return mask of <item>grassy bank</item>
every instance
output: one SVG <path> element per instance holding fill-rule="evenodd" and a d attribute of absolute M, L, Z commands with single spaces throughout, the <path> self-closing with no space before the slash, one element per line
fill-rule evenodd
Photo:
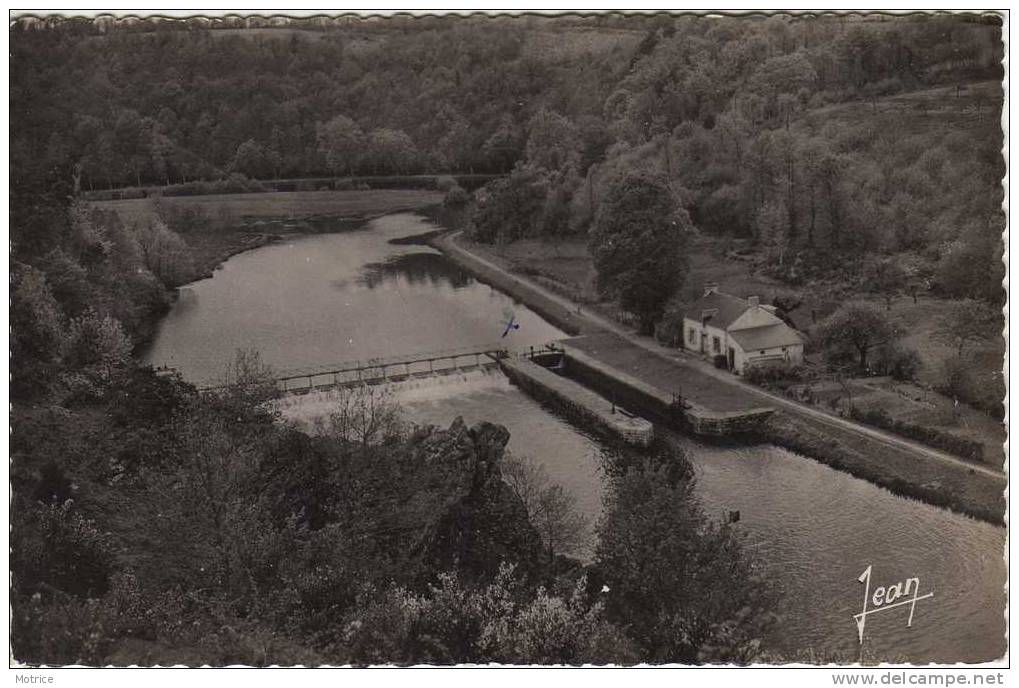
<path fill-rule="evenodd" d="M 919 459 L 873 439 L 805 417 L 777 412 L 760 435 L 759 439 L 785 448 L 885 488 L 896 494 L 916 499 L 998 525 L 1004 525 L 1006 479 L 993 477 L 961 466 Z"/>
<path fill-rule="evenodd" d="M 571 335 L 577 335 L 593 329 L 576 314 L 532 287 L 509 275 L 503 270 L 490 266 L 452 240 L 449 234 L 443 234 L 429 239 L 429 244 L 440 250 L 448 257 L 483 282 L 492 286 L 520 301 L 558 328 Z"/>

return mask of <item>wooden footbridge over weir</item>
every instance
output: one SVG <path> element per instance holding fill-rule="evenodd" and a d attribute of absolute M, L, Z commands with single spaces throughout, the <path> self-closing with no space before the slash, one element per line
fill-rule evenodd
<path fill-rule="evenodd" d="M 396 357 L 343 362 L 309 369 L 279 371 L 276 381 L 282 394 L 302 394 L 364 384 L 383 384 L 444 375 L 453 375 L 471 371 L 498 367 L 499 360 L 509 357 L 533 357 L 543 352 L 558 351 L 553 345 L 534 347 L 520 351 L 514 351 L 490 345 L 486 346 L 447 350 Z M 201 391 L 211 392 L 226 387 L 223 385 L 200 387 Z"/>

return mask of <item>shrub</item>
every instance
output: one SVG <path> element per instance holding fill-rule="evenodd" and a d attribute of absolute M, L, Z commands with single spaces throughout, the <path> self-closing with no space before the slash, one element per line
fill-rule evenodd
<path fill-rule="evenodd" d="M 922 365 L 922 360 L 915 350 L 892 344 L 893 345 L 880 349 L 873 364 L 875 372 L 884 375 L 888 375 L 899 381 L 914 380 Z"/>
<path fill-rule="evenodd" d="M 443 205 L 449 207 L 461 207 L 467 204 L 470 199 L 470 194 L 460 186 L 454 183 L 447 191 L 443 201 Z"/>
<path fill-rule="evenodd" d="M 317 180 L 307 179 L 300 179 L 295 184 L 295 190 L 299 192 L 306 192 L 318 190 L 319 184 Z M 339 184 L 343 181 L 341 180 L 336 183 Z M 341 188 L 338 185 L 337 188 Z"/>
<path fill-rule="evenodd" d="M 435 178 L 435 188 L 440 191 L 448 192 L 455 187 L 459 186 L 459 185 L 454 177 L 447 175 L 442 175 Z"/>
<path fill-rule="evenodd" d="M 942 383 L 937 387 L 939 391 L 954 398 L 967 398 L 973 385 L 972 375 L 968 367 L 961 357 L 954 356 L 944 360 L 943 367 Z"/>
<path fill-rule="evenodd" d="M 14 585 L 19 594 L 30 595 L 35 592 L 57 592 L 80 597 L 101 595 L 106 592 L 113 563 L 113 551 L 107 536 L 100 532 L 92 521 L 84 518 L 72 508 L 72 500 L 67 500 L 63 504 L 39 505 L 16 520 L 20 521 L 13 530 L 11 563 Z"/>
<path fill-rule="evenodd" d="M 683 339 L 683 311 L 674 305 L 667 308 L 662 318 L 655 324 L 655 336 L 656 340 L 663 344 L 674 346 L 681 346 Z"/>
<path fill-rule="evenodd" d="M 803 366 L 786 364 L 784 365 L 752 366 L 746 368 L 743 373 L 744 379 L 752 384 L 761 385 L 788 383 L 802 381 L 805 372 Z"/>

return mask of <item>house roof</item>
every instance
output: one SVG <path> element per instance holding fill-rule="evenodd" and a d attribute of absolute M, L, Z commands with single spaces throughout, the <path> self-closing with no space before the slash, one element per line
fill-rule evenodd
<path fill-rule="evenodd" d="M 734 321 L 730 325 L 727 329 L 731 332 L 736 330 L 751 329 L 781 324 L 783 321 L 766 308 L 761 306 L 755 308 L 751 307 L 747 304 L 743 313 Z"/>
<path fill-rule="evenodd" d="M 725 330 L 742 315 L 749 307 L 748 301 L 723 293 L 715 292 L 704 296 L 689 305 L 685 312 L 684 317 L 700 322 L 702 313 L 707 310 L 714 309 L 718 312 L 711 316 L 708 323 L 714 327 Z"/>
<path fill-rule="evenodd" d="M 779 323 L 758 327 L 730 331 L 729 336 L 734 340 L 746 351 L 758 350 L 784 346 L 803 344 L 803 339 L 797 331 L 780 321 Z"/>

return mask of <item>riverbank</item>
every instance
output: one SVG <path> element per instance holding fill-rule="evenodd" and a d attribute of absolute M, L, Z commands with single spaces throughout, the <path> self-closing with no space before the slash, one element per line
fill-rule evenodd
<path fill-rule="evenodd" d="M 448 232 L 436 233 L 425 239 L 425 243 L 440 251 L 480 281 L 493 287 L 507 294 L 526 305 L 556 327 L 573 336 L 599 331 L 598 327 L 582 317 L 582 311 L 579 307 L 570 308 L 545 293 L 539 288 L 523 279 L 514 276 L 468 251 L 456 243 L 452 234 Z"/>
<path fill-rule="evenodd" d="M 896 494 L 915 499 L 1000 526 L 1004 526 L 1006 479 L 951 464 L 927 462 L 921 464 L 908 454 L 873 438 L 818 422 L 808 417 L 779 412 L 761 429 L 758 439 L 790 450 L 887 489 Z"/>
<path fill-rule="evenodd" d="M 432 238 L 429 243 L 481 280 L 505 292 L 534 309 L 562 330 L 582 336 L 570 342 L 591 356 L 667 393 L 676 393 L 708 409 L 723 412 L 769 404 L 781 411 L 757 433 L 757 440 L 781 446 L 898 493 L 999 525 L 1003 523 L 1005 475 L 987 467 L 974 465 L 923 446 L 786 400 L 734 379 L 729 380 L 697 361 L 626 331 L 557 294 L 553 294 L 522 276 L 517 277 L 493 262 L 472 253 L 457 242 L 455 234 L 449 233 Z"/>

